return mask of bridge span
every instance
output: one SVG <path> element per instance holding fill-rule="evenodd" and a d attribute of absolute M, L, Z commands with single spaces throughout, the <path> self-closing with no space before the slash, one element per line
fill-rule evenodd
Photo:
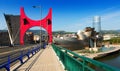
<path fill-rule="evenodd" d="M 13 57 L 9 56 L 7 58 L 9 59 L 4 62 L 5 63 L 0 63 L 0 71 L 5 71 L 5 68 L 8 71 L 120 71 L 120 69 L 117 68 L 97 61 L 83 56 L 81 56 L 73 52 L 62 47 L 59 47 L 54 44 L 50 44 L 52 45 L 46 45 L 48 46 L 44 49 L 41 48 L 40 45 L 33 46 L 35 47 L 31 49 L 24 52 L 20 52 L 20 54 L 16 56 L 11 56 Z M 11 63 L 16 62 L 13 64 Z"/>
<path fill-rule="evenodd" d="M 52 47 L 53 46 L 49 46 L 45 49 L 43 49 L 39 52 L 32 58 L 25 63 L 20 67 L 15 70 L 19 71 L 64 71 L 64 68 L 62 64 L 59 60 Z"/>

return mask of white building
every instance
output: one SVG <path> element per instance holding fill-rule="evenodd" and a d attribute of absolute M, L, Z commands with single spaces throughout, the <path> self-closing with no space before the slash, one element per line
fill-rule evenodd
<path fill-rule="evenodd" d="M 103 36 L 103 40 L 110 40 L 112 38 L 117 37 L 119 37 L 114 34 L 106 34 Z"/>

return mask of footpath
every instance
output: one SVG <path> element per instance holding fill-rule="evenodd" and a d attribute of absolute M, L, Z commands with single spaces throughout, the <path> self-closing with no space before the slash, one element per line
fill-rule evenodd
<path fill-rule="evenodd" d="M 53 49 L 51 45 L 50 46 L 40 51 L 36 54 L 30 59 L 25 63 L 16 70 L 18 71 L 65 71 L 64 68 L 64 67 L 61 62 L 60 62 Z"/>

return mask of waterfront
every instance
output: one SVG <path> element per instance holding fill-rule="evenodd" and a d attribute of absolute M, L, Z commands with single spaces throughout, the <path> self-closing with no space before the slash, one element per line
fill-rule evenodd
<path fill-rule="evenodd" d="M 118 52 L 117 52 L 113 54 L 103 57 L 99 59 L 95 59 L 97 60 L 104 63 L 115 67 L 120 68 L 120 51 Z"/>
<path fill-rule="evenodd" d="M 117 67 L 117 68 L 120 68 L 120 51 L 115 52 L 108 54 L 107 56 L 104 56 L 97 59 L 94 59 L 103 63 L 110 65 L 110 66 Z M 96 69 L 97 71 L 101 71 L 101 69 L 98 68 L 94 68 L 94 66 L 92 66 L 93 68 Z M 74 46 L 71 44 L 72 47 L 69 47 L 69 48 L 72 48 Z M 116 48 L 118 45 L 116 45 Z M 115 45 L 114 46 L 115 46 Z M 118 47 L 119 48 L 119 47 Z"/>

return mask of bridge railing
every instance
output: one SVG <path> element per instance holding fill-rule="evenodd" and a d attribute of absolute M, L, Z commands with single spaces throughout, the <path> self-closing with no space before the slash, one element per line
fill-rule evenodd
<path fill-rule="evenodd" d="M 87 58 L 83 56 L 81 56 L 71 51 L 61 47 L 55 46 L 57 45 L 52 44 L 52 46 L 56 53 L 59 58 L 62 62 L 65 67 L 65 70 L 70 71 L 100 71 L 98 70 L 103 71 L 120 71 L 120 69 L 116 68 L 106 64 L 99 62 L 95 60 L 93 60 L 89 58 Z"/>
<path fill-rule="evenodd" d="M 4 68 L 8 71 L 10 71 L 10 64 L 18 60 L 19 60 L 21 64 L 25 63 L 27 61 L 23 61 L 23 60 L 26 55 L 28 59 L 27 60 L 30 58 L 30 54 L 32 54 L 32 56 L 31 57 L 38 52 L 41 48 L 40 46 L 36 46 L 31 49 L 21 51 L 10 54 L 2 57 L 0 57 L 0 69 Z"/>

